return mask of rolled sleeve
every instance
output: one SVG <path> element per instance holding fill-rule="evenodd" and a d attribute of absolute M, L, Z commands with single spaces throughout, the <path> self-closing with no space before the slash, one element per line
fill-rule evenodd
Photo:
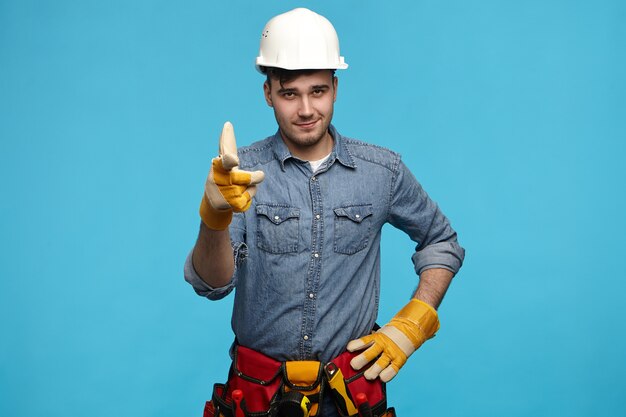
<path fill-rule="evenodd" d="M 192 249 L 186 259 L 184 266 L 184 277 L 187 282 L 192 285 L 195 292 L 199 295 L 212 300 L 217 300 L 222 298 L 229 294 L 234 288 L 233 279 L 226 286 L 215 288 L 204 282 L 196 272 L 192 261 L 193 249 Z"/>
<path fill-rule="evenodd" d="M 396 227 L 408 234 L 411 239 L 417 243 L 416 250 L 412 257 L 416 273 L 419 274 L 427 269 L 438 268 L 444 268 L 456 274 L 462 265 L 466 251 L 458 244 L 456 232 L 452 228 L 449 221 L 435 202 L 431 200 L 414 176 L 402 162 L 398 160 L 398 168 L 390 199 L 390 209 L 389 222 Z"/>
<path fill-rule="evenodd" d="M 416 273 L 419 275 L 424 271 L 429 269 L 438 268 L 446 269 L 456 274 L 461 267 L 464 259 L 465 251 L 455 240 L 448 242 L 441 242 L 432 244 L 425 247 L 421 251 L 416 251 L 412 257 Z"/>
<path fill-rule="evenodd" d="M 229 283 L 222 287 L 215 288 L 209 285 L 199 276 L 194 267 L 192 259 L 193 249 L 190 252 L 186 259 L 184 266 L 184 278 L 193 288 L 198 295 L 205 297 L 211 300 L 218 300 L 225 297 L 236 287 L 237 281 L 237 273 L 239 268 L 247 257 L 248 253 L 247 245 L 243 241 L 243 230 L 232 225 L 230 229 L 231 237 L 231 245 L 233 250 L 234 264 L 234 272 Z M 238 221 L 237 216 L 234 216 Z"/>

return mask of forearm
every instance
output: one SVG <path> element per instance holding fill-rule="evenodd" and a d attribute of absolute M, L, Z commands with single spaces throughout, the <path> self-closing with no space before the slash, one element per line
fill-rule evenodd
<path fill-rule="evenodd" d="M 454 276 L 452 272 L 443 268 L 433 268 L 425 270 L 421 273 L 419 283 L 416 291 L 413 297 L 418 299 L 430 305 L 434 308 L 437 309 L 441 303 L 448 288 Z"/>
<path fill-rule="evenodd" d="M 193 252 L 192 258 L 194 269 L 204 282 L 214 288 L 222 287 L 229 283 L 234 272 L 234 263 L 233 252 L 228 228 L 220 231 L 209 229 L 201 222 L 199 234 Z"/>
<path fill-rule="evenodd" d="M 421 272 L 420 282 L 413 298 L 384 326 L 373 333 L 349 342 L 346 348 L 350 351 L 364 350 L 364 352 L 352 359 L 350 363 L 354 370 L 358 370 L 375 360 L 377 361 L 364 372 L 365 379 L 373 379 L 379 376 L 382 381 L 387 382 L 393 378 L 405 363 L 409 356 L 438 331 L 439 327 L 438 313 L 434 310 L 439 306 L 454 275 L 451 271 L 443 268 L 432 268 Z"/>

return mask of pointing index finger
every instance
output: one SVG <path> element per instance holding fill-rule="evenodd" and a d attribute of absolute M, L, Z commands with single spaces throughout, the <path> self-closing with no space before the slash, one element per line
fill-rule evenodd
<path fill-rule="evenodd" d="M 226 122 L 221 133 L 219 141 L 219 152 L 224 169 L 229 170 L 239 165 L 239 162 L 237 153 L 237 149 L 233 126 L 230 122 Z"/>

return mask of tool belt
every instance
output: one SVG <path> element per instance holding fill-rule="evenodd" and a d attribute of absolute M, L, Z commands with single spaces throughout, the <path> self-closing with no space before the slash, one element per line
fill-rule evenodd
<path fill-rule="evenodd" d="M 236 346 L 227 384 L 215 384 L 211 400 L 206 403 L 203 417 L 314 417 L 319 415 L 323 398 L 327 395 L 331 395 L 337 408 L 339 415 L 343 417 L 355 417 L 360 415 L 355 402 L 357 394 L 366 394 L 371 410 L 371 415 L 375 417 L 395 417 L 394 408 L 387 409 L 385 384 L 378 378 L 371 381 L 365 378 L 362 371 L 356 372 L 350 365 L 351 360 L 358 353 L 345 352 L 326 364 L 315 361 L 291 361 L 281 362 L 248 348 L 241 346 Z"/>

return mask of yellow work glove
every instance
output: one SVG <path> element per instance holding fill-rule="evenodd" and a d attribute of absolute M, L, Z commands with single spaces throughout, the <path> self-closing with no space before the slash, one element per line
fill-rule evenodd
<path fill-rule="evenodd" d="M 379 356 L 373 365 L 365 371 L 364 376 L 371 380 L 379 376 L 382 381 L 387 382 L 394 378 L 409 356 L 427 340 L 433 336 L 439 328 L 439 322 L 437 313 L 433 307 L 418 299 L 412 299 L 391 321 L 376 332 L 348 343 L 347 348 L 350 352 L 358 351 L 369 348 L 351 360 L 351 365 L 355 370 L 359 370 Z"/>
<path fill-rule="evenodd" d="M 213 158 L 211 168 L 205 184 L 205 190 L 200 207 L 200 215 L 203 222 L 208 228 L 215 230 L 225 230 L 232 220 L 232 212 L 244 212 L 250 207 L 251 201 L 256 191 L 256 185 L 263 181 L 265 174 L 261 171 L 252 172 L 239 170 L 239 160 L 237 154 L 237 149 L 233 126 L 230 122 L 225 122 L 219 141 L 219 157 Z"/>

